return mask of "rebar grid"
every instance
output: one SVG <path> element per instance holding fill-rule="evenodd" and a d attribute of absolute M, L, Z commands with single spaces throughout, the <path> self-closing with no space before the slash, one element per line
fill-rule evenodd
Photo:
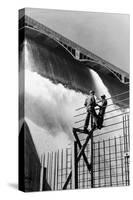
<path fill-rule="evenodd" d="M 73 144 L 69 145 L 66 149 L 59 150 L 56 152 L 48 153 L 46 161 L 46 155 L 45 157 L 47 169 L 47 180 L 52 190 L 70 189 L 79 188 L 79 189 L 86 188 L 91 188 L 115 186 L 126 186 L 130 184 L 129 167 L 129 162 L 130 154 L 129 156 L 130 146 L 129 118 L 129 111 L 126 111 L 119 114 L 115 113 L 115 115 L 109 117 L 109 122 L 106 126 L 102 131 L 94 131 L 91 137 L 86 141 L 87 135 L 77 130 L 76 134 L 78 138 L 76 142 L 77 148 L 76 146 L 77 152 L 73 155 Z M 73 167 L 73 158 L 76 162 L 75 168 L 77 168 L 76 174 L 75 185 L 73 182 L 73 174 L 75 169 Z M 85 141 L 86 145 L 79 159 L 76 159 L 85 143 Z M 115 119 L 112 124 L 111 118 Z M 117 108 L 111 112 L 121 109 Z M 78 139 L 80 141 L 79 145 Z"/>
<path fill-rule="evenodd" d="M 104 140 L 93 142 L 93 188 L 99 187 L 118 186 L 126 186 L 130 184 L 129 175 L 129 158 L 128 154 L 126 155 L 129 151 L 129 146 L 128 135 L 126 135 L 115 137 Z M 46 178 L 50 186 L 53 190 L 61 190 L 68 176 L 72 169 L 72 149 L 70 148 L 65 148 L 67 149 L 56 152 L 53 157 L 53 153 L 49 153 L 50 161 L 47 167 L 47 171 L 49 175 L 50 176 Z M 92 186 L 91 173 L 88 169 L 83 158 L 83 156 L 78 163 L 78 187 L 79 189 L 86 188 L 91 188 Z M 90 148 L 91 144 L 89 143 L 86 148 L 84 152 L 89 162 L 91 159 L 91 153 Z M 66 189 L 72 189 L 72 178 L 68 184 Z M 125 148 L 127 148 L 126 150 L 125 152 Z M 54 169 L 54 174 L 53 172 Z"/>

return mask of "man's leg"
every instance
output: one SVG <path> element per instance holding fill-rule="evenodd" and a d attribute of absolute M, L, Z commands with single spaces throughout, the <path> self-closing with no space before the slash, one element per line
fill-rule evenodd
<path fill-rule="evenodd" d="M 98 115 L 98 127 L 97 125 L 98 129 L 101 129 L 102 125 L 102 116 L 100 115 Z"/>
<path fill-rule="evenodd" d="M 87 130 L 89 124 L 90 116 L 90 112 L 88 112 L 86 118 L 84 126 L 84 130 Z"/>
<path fill-rule="evenodd" d="M 100 127 L 101 121 L 100 114 L 98 114 L 97 117 L 97 127 Z"/>
<path fill-rule="evenodd" d="M 101 124 L 100 124 L 102 128 L 104 119 L 104 113 L 101 117 Z"/>
<path fill-rule="evenodd" d="M 102 109 L 100 112 L 100 113 L 98 117 L 98 127 L 100 130 L 103 126 L 104 118 L 105 113 L 105 109 Z"/>
<path fill-rule="evenodd" d="M 97 128 L 98 126 L 98 117 L 94 109 L 93 111 L 92 109 L 91 114 L 93 117 L 94 123 Z"/>
<path fill-rule="evenodd" d="M 102 109 L 101 116 L 101 121 L 100 126 L 103 127 L 104 116 L 105 114 L 105 109 Z"/>

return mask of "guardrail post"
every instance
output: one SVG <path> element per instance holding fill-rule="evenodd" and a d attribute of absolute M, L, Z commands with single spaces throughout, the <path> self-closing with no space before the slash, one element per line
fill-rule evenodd
<path fill-rule="evenodd" d="M 78 189 L 78 168 L 77 155 L 78 155 L 77 148 L 77 143 L 75 140 L 74 142 L 72 156 L 72 188 L 74 189 Z"/>

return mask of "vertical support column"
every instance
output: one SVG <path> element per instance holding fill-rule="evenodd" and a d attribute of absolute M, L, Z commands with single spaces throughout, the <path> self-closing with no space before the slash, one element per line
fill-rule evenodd
<path fill-rule="evenodd" d="M 61 177 L 61 187 L 62 189 L 63 181 L 63 148 L 61 151 L 61 175 L 60 173 Z"/>
<path fill-rule="evenodd" d="M 125 173 L 124 171 L 125 175 L 125 182 L 127 186 L 128 184 L 128 166 L 127 161 L 128 163 L 127 159 L 129 159 L 127 157 L 128 153 L 127 138 L 127 131 L 126 120 L 126 116 L 127 115 L 123 116 L 123 129 L 124 143 L 124 161 Z"/>
<path fill-rule="evenodd" d="M 58 149 L 57 156 L 57 178 L 56 185 L 57 185 L 56 189 L 58 190 L 58 176 L 59 164 L 59 151 Z"/>
<path fill-rule="evenodd" d="M 74 142 L 72 156 L 72 188 L 74 189 L 78 189 L 78 168 L 77 155 L 78 155 L 77 148 L 77 143 L 75 140 Z"/>
<path fill-rule="evenodd" d="M 124 179 L 123 166 L 123 147 L 124 149 L 122 141 L 122 137 L 120 135 L 120 147 L 121 161 L 121 173 L 122 181 L 122 185 L 124 185 Z"/>
<path fill-rule="evenodd" d="M 94 182 L 93 171 L 93 135 L 92 133 L 91 140 L 91 188 L 95 187 L 94 186 Z"/>
<path fill-rule="evenodd" d="M 80 59 L 80 54 L 79 50 L 75 49 L 75 57 L 78 59 Z"/>
<path fill-rule="evenodd" d="M 47 169 L 46 172 L 47 170 L 46 177 L 48 184 L 49 182 L 49 153 L 48 151 L 47 158 Z"/>
<path fill-rule="evenodd" d="M 123 116 L 123 131 L 124 143 L 124 154 L 126 151 L 126 140 L 125 127 L 125 116 Z"/>
<path fill-rule="evenodd" d="M 87 170 L 87 189 L 89 185 L 89 170 Z M 89 148 L 87 144 L 87 160 L 89 157 Z"/>
<path fill-rule="evenodd" d="M 112 186 L 112 171 L 111 158 L 111 146 L 110 137 L 109 140 L 109 162 L 110 176 L 110 186 Z"/>
<path fill-rule="evenodd" d="M 125 137 L 126 141 L 125 139 L 126 145 L 126 152 L 128 152 L 128 134 L 127 130 L 128 132 L 127 121 L 127 116 L 125 114 Z"/>
<path fill-rule="evenodd" d="M 40 191 L 42 191 L 42 181 L 43 179 L 42 180 L 43 174 L 43 169 L 42 165 L 43 161 L 42 163 L 43 159 L 43 156 L 41 156 L 41 166 L 40 179 Z"/>
<path fill-rule="evenodd" d="M 115 136 L 115 159 L 116 173 L 116 183 L 118 187 L 118 168 L 117 161 L 118 163 L 117 152 L 117 141 Z"/>
<path fill-rule="evenodd" d="M 104 158 L 104 187 L 106 187 L 106 158 L 105 145 L 105 140 L 103 140 L 103 144 Z"/>
<path fill-rule="evenodd" d="M 66 147 L 66 177 L 65 177 L 67 180 L 68 172 L 68 149 Z"/>
<path fill-rule="evenodd" d="M 100 141 L 98 141 L 98 186 L 101 187 L 101 173 L 100 168 L 101 170 L 100 163 Z"/>
<path fill-rule="evenodd" d="M 121 74 L 123 84 L 125 82 L 124 79 L 124 75 Z"/>
<path fill-rule="evenodd" d="M 86 161 L 82 160 L 83 164 L 82 166 L 83 172 L 82 179 L 83 177 L 82 187 L 84 190 L 85 186 L 85 162 Z"/>
<path fill-rule="evenodd" d="M 127 115 L 127 120 L 128 124 L 127 122 L 128 130 L 128 148 L 130 152 L 130 136 L 129 123 L 129 115 Z"/>
<path fill-rule="evenodd" d="M 44 169 L 45 155 L 42 155 L 41 160 L 41 167 L 40 180 L 40 191 L 44 190 L 43 189 L 43 179 Z"/>
<path fill-rule="evenodd" d="M 128 181 L 128 185 L 130 185 L 130 176 L 129 171 L 130 173 L 129 169 L 130 171 L 129 166 L 129 164 L 130 160 L 129 162 L 130 156 L 130 136 L 129 123 L 129 115 L 127 115 L 127 147 L 129 155 L 128 153 L 127 158 L 127 167 L 128 175 L 127 173 Z"/>
<path fill-rule="evenodd" d="M 54 174 L 53 187 L 54 191 L 56 188 L 56 173 L 57 161 L 56 162 L 57 155 L 55 151 L 54 156 Z"/>
<path fill-rule="evenodd" d="M 128 185 L 130 185 L 130 180 L 129 167 L 129 156 L 127 156 L 127 173 L 128 181 Z"/>
<path fill-rule="evenodd" d="M 93 133 L 91 136 L 91 188 L 95 187 L 94 186 L 94 182 L 93 171 Z M 91 114 L 91 130 L 93 126 L 93 118 Z"/>
<path fill-rule="evenodd" d="M 72 147 L 71 151 L 71 155 L 72 153 L 70 164 L 70 168 L 73 169 L 73 162 L 74 156 L 73 152 L 74 152 Z M 74 188 L 73 187 L 73 182 L 71 177 L 70 182 L 70 189 Z"/>
<path fill-rule="evenodd" d="M 72 53 L 75 58 L 76 51 L 75 53 L 75 49 L 72 48 Z"/>
<path fill-rule="evenodd" d="M 50 181 L 49 181 L 51 189 L 53 186 L 53 152 L 51 153 L 50 166 Z"/>

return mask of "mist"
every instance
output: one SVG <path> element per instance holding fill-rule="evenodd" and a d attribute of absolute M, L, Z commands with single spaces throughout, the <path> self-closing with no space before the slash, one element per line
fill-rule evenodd
<path fill-rule="evenodd" d="M 70 140 L 74 139 L 73 138 L 72 133 L 73 121 L 73 117 L 75 113 L 75 109 L 80 106 L 84 104 L 85 97 L 82 93 L 78 93 L 73 90 L 70 90 L 66 88 L 61 84 L 56 84 L 58 85 L 53 84 L 50 80 L 45 78 L 38 74 L 38 73 L 27 70 L 25 70 L 25 116 L 28 118 L 38 126 L 42 128 L 47 131 L 47 132 L 53 136 L 57 136 L 59 134 L 67 134 Z"/>

